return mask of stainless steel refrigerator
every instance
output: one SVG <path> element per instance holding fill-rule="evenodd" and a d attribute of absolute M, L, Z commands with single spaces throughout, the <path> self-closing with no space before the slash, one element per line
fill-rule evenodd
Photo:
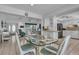
<path fill-rule="evenodd" d="M 62 38 L 63 36 L 63 24 L 62 23 L 58 23 L 57 26 L 57 30 L 59 31 L 58 34 L 58 38 Z"/>

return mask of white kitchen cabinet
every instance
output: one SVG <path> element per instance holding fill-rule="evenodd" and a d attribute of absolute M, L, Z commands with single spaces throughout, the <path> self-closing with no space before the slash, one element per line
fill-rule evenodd
<path fill-rule="evenodd" d="M 71 36 L 72 34 L 72 38 L 79 38 L 79 31 L 72 31 L 71 34 L 72 32 Z"/>
<path fill-rule="evenodd" d="M 63 36 L 71 35 L 72 38 L 79 38 L 79 31 L 78 30 L 74 31 L 70 30 L 67 30 L 63 31 Z"/>
<path fill-rule="evenodd" d="M 71 35 L 71 33 L 70 32 L 72 31 L 69 31 L 65 30 L 64 32 L 63 30 L 63 36 Z"/>

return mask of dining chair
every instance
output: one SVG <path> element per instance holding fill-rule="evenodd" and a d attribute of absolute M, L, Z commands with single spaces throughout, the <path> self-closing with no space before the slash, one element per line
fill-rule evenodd
<path fill-rule="evenodd" d="M 25 36 L 25 32 L 24 32 L 20 29 L 19 28 L 19 33 L 20 37 L 24 37 Z"/>
<path fill-rule="evenodd" d="M 66 36 L 61 44 L 60 44 L 58 48 L 56 48 L 53 46 L 47 46 L 41 49 L 40 53 L 46 55 L 64 55 L 64 54 L 66 50 L 68 45 L 71 38 L 71 36 L 69 35 L 67 36 Z"/>
<path fill-rule="evenodd" d="M 8 40 L 11 39 L 11 36 L 8 30 L 4 30 L 6 31 L 2 31 L 2 42 L 4 42 L 4 40 Z"/>
<path fill-rule="evenodd" d="M 16 38 L 20 52 L 21 55 L 24 55 L 30 52 L 34 52 L 32 53 L 36 54 L 35 48 L 34 48 L 33 44 L 29 43 L 27 45 L 27 43 L 23 45 L 21 45 L 20 40 L 17 32 L 16 34 Z"/>

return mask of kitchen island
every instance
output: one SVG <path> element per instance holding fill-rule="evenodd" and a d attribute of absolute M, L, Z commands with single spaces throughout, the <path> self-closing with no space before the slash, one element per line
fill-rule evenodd
<path fill-rule="evenodd" d="M 71 35 L 72 38 L 79 39 L 79 28 L 74 28 L 76 29 L 67 29 L 63 31 L 63 36 Z"/>

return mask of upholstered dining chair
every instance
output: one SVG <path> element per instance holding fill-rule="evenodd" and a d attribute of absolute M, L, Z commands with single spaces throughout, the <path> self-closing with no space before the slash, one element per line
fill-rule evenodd
<path fill-rule="evenodd" d="M 34 52 L 32 53 L 36 54 L 35 49 L 33 45 L 34 44 L 28 43 L 29 44 L 25 44 L 21 46 L 20 41 L 18 34 L 17 32 L 16 34 L 16 38 L 20 52 L 21 55 L 24 55 L 30 52 Z"/>
<path fill-rule="evenodd" d="M 10 40 L 11 38 L 11 36 L 8 30 L 4 30 L 6 31 L 2 31 L 2 42 L 4 42 L 4 40 Z"/>
<path fill-rule="evenodd" d="M 52 46 L 47 46 L 41 49 L 40 53 L 44 55 L 64 55 L 64 53 L 66 50 L 68 45 L 71 38 L 71 36 L 69 34 L 68 37 L 67 35 L 61 44 L 60 44 L 58 48 L 56 48 Z"/>
<path fill-rule="evenodd" d="M 25 32 L 24 32 L 20 29 L 19 28 L 19 33 L 20 37 L 24 37 L 25 36 Z"/>

